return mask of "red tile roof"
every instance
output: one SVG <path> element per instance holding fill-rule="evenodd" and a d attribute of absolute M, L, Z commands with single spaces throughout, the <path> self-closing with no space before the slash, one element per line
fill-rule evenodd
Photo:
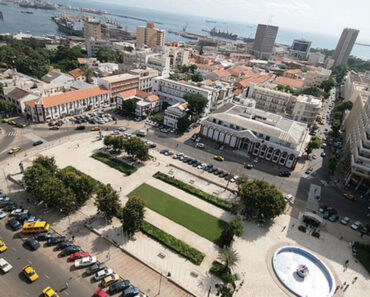
<path fill-rule="evenodd" d="M 44 108 L 46 108 L 63 104 L 76 101 L 94 96 L 96 96 L 108 93 L 108 90 L 101 86 L 95 86 L 89 88 L 78 90 L 63 93 L 42 98 L 41 101 L 43 102 Z"/>
<path fill-rule="evenodd" d="M 28 105 L 33 108 L 35 107 L 35 103 L 38 103 L 40 101 L 39 97 L 38 99 L 27 101 L 26 100 L 25 105 Z"/>
<path fill-rule="evenodd" d="M 222 70 L 219 70 L 212 73 L 216 74 L 216 76 L 221 77 L 231 76 L 231 73 L 229 71 L 221 69 Z"/>
<path fill-rule="evenodd" d="M 78 68 L 74 69 L 68 72 L 69 74 L 75 78 L 77 78 L 84 75 L 84 72 L 82 71 Z"/>
<path fill-rule="evenodd" d="M 284 75 L 288 74 L 292 75 L 301 74 L 302 72 L 302 70 L 298 69 L 292 69 L 284 71 Z"/>
<path fill-rule="evenodd" d="M 120 94 L 124 99 L 129 98 L 135 96 L 141 97 L 142 98 L 146 98 L 150 96 L 151 94 L 148 93 L 137 89 L 134 89 L 126 91 L 120 93 Z"/>
<path fill-rule="evenodd" d="M 303 86 L 303 80 L 301 79 L 297 79 L 289 78 L 281 76 L 280 76 L 276 78 L 275 79 L 273 82 L 274 84 L 278 84 L 290 86 L 294 88 L 302 88 Z"/>
<path fill-rule="evenodd" d="M 159 97 L 156 95 L 152 94 L 147 97 L 150 101 L 154 102 L 159 101 Z"/>
<path fill-rule="evenodd" d="M 238 84 L 243 88 L 244 88 L 248 87 L 249 83 L 257 83 L 257 84 L 266 82 L 267 81 L 273 76 L 272 74 L 268 74 L 264 73 L 265 74 L 258 73 L 254 75 L 243 79 L 235 83 Z"/>

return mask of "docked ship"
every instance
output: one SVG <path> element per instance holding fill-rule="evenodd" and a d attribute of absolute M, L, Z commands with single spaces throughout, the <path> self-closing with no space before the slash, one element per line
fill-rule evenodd
<path fill-rule="evenodd" d="M 81 20 L 74 21 L 69 19 L 69 18 L 61 16 L 57 17 L 58 16 L 53 16 L 52 19 L 57 25 L 59 31 L 67 34 L 68 35 L 78 36 L 82 37 L 83 35 L 83 21 Z"/>
<path fill-rule="evenodd" d="M 42 2 L 39 0 L 31 1 L 25 0 L 20 2 L 19 1 L 19 6 L 25 8 L 46 9 L 44 10 L 54 10 L 57 8 L 57 4 L 48 2 Z"/>
<path fill-rule="evenodd" d="M 216 37 L 220 37 L 226 39 L 233 40 L 237 40 L 238 36 L 239 35 L 235 34 L 218 30 L 215 27 L 209 32 L 211 36 Z"/>

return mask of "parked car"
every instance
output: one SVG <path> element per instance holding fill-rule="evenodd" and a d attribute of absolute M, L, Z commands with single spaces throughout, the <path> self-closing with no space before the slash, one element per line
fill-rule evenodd
<path fill-rule="evenodd" d="M 12 265 L 9 264 L 4 258 L 0 258 L 0 268 L 3 273 L 7 273 L 8 272 L 12 269 Z"/>
<path fill-rule="evenodd" d="M 286 171 L 281 171 L 280 173 L 279 171 L 279 176 L 284 177 L 290 177 L 291 173 L 292 172 Z"/>
<path fill-rule="evenodd" d="M 16 219 L 12 219 L 7 222 L 8 224 L 13 230 L 14 231 L 18 230 L 22 228 L 22 226 Z"/>
<path fill-rule="evenodd" d="M 341 224 L 346 225 L 349 223 L 350 219 L 347 217 L 345 217 L 341 219 L 340 222 Z"/>
<path fill-rule="evenodd" d="M 204 149 L 205 147 L 206 146 L 202 143 L 196 143 L 196 148 Z"/>
<path fill-rule="evenodd" d="M 308 174 L 310 174 L 313 170 L 312 166 L 311 168 L 310 166 L 306 171 L 305 173 Z"/>
<path fill-rule="evenodd" d="M 7 214 L 3 211 L 0 211 L 0 219 L 4 218 L 6 215 Z"/>
<path fill-rule="evenodd" d="M 40 244 L 35 238 L 31 237 L 27 239 L 24 243 L 24 245 L 29 247 L 30 248 L 35 251 L 36 250 L 40 247 Z"/>
<path fill-rule="evenodd" d="M 43 233 L 39 233 L 36 237 L 37 240 L 42 241 L 46 241 L 51 238 L 55 237 L 55 234 L 54 233 L 44 232 Z"/>
<path fill-rule="evenodd" d="M 85 273 L 88 275 L 90 275 L 96 272 L 104 269 L 105 267 L 105 263 L 100 263 L 98 262 L 94 264 L 86 269 Z"/>
<path fill-rule="evenodd" d="M 138 295 L 140 292 L 138 288 L 134 287 L 135 288 L 128 288 L 123 291 L 122 297 L 132 297 Z"/>
<path fill-rule="evenodd" d="M 90 256 L 88 256 L 83 258 L 75 260 L 74 264 L 75 268 L 77 268 L 89 266 L 95 264 L 97 260 L 96 257 Z"/>
<path fill-rule="evenodd" d="M 126 289 L 130 287 L 130 285 L 131 285 L 129 280 L 123 280 L 125 281 L 120 281 L 110 286 L 108 291 L 110 295 L 115 294 L 121 292 Z"/>
<path fill-rule="evenodd" d="M 332 222 L 336 222 L 339 218 L 339 215 L 335 213 L 331 215 L 330 215 L 328 219 L 328 220 Z"/>
<path fill-rule="evenodd" d="M 254 167 L 253 164 L 245 164 L 244 168 L 248 169 L 252 169 Z"/>
<path fill-rule="evenodd" d="M 76 246 L 75 245 L 67 247 L 61 251 L 61 255 L 63 256 L 67 256 L 71 254 L 76 252 L 81 251 L 81 250 L 80 246 Z"/>
<path fill-rule="evenodd" d="M 367 234 L 369 231 L 369 225 L 365 225 L 367 226 L 363 226 L 360 228 L 360 232 L 363 234 Z"/>
<path fill-rule="evenodd" d="M 93 297 L 109 297 L 109 295 L 100 288 L 98 288 L 94 293 Z"/>
<path fill-rule="evenodd" d="M 23 210 L 22 208 L 18 208 L 14 210 L 12 211 L 11 211 L 10 215 L 13 216 L 17 216 L 19 214 L 23 214 L 21 213 L 26 214 L 28 213 L 28 210 Z"/>
<path fill-rule="evenodd" d="M 69 260 L 72 261 L 79 259 L 84 258 L 89 256 L 89 253 L 88 252 L 80 251 L 78 252 L 77 252 L 73 254 L 70 255 Z"/>
<path fill-rule="evenodd" d="M 62 250 L 66 248 L 67 247 L 74 245 L 73 241 L 64 241 L 62 242 L 61 242 L 56 246 L 56 250 Z"/>
<path fill-rule="evenodd" d="M 95 273 L 94 278 L 97 282 L 98 281 L 112 274 L 113 274 L 113 270 L 109 268 L 105 268 L 105 269 L 100 270 Z"/>
<path fill-rule="evenodd" d="M 4 206 L 3 210 L 7 212 L 10 212 L 18 208 L 18 207 L 15 203 L 11 202 L 13 203 L 10 203 Z"/>
<path fill-rule="evenodd" d="M 47 245 L 49 246 L 61 243 L 62 242 L 66 241 L 66 237 L 64 236 L 57 236 L 59 237 L 55 237 L 49 238 L 47 240 Z"/>
<path fill-rule="evenodd" d="M 104 278 L 101 283 L 101 286 L 104 288 L 111 285 L 112 284 L 118 281 L 119 279 L 119 275 L 116 273 L 114 273 Z"/>
<path fill-rule="evenodd" d="M 357 221 L 355 222 L 351 225 L 352 230 L 353 229 L 354 230 L 358 230 L 361 226 L 361 222 L 359 221 Z"/>
<path fill-rule="evenodd" d="M 34 142 L 33 145 L 33 146 L 37 146 L 43 144 L 43 141 L 42 140 L 38 140 Z"/>
<path fill-rule="evenodd" d="M 87 128 L 85 126 L 81 125 L 82 126 L 78 126 L 74 129 L 79 130 L 84 130 Z"/>

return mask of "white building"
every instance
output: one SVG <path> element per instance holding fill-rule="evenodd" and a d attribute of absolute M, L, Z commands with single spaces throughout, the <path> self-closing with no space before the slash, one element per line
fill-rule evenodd
<path fill-rule="evenodd" d="M 224 112 L 212 114 L 202 121 L 200 132 L 202 136 L 226 145 L 241 153 L 243 155 L 251 155 L 291 169 L 295 168 L 298 158 L 304 154 L 305 148 L 310 139 L 308 132 L 307 125 L 270 113 L 260 110 L 237 105 Z"/>
<path fill-rule="evenodd" d="M 302 39 L 294 39 L 294 40 L 291 47 L 289 52 L 290 56 L 291 57 L 297 59 L 302 59 L 307 58 L 308 55 L 311 47 L 312 42 Z"/>
<path fill-rule="evenodd" d="M 109 40 L 96 40 L 92 38 L 86 40 L 86 50 L 88 54 L 89 57 L 95 57 L 97 52 L 100 47 L 107 47 L 111 49 L 112 49 L 112 45 Z"/>
<path fill-rule="evenodd" d="M 165 55 L 169 57 L 170 59 L 170 65 L 171 69 L 177 69 L 182 66 L 188 64 L 189 55 L 190 51 L 186 49 L 180 47 L 176 47 L 166 46 L 164 48 L 165 51 Z"/>
<path fill-rule="evenodd" d="M 62 83 L 62 84 L 73 81 L 74 79 L 74 77 L 70 75 L 55 70 L 51 70 L 41 78 L 41 80 L 47 83 Z"/>
<path fill-rule="evenodd" d="M 161 56 L 157 57 L 153 56 L 148 58 L 146 66 L 153 69 L 157 70 L 159 75 L 166 78 L 167 77 L 169 77 L 170 71 L 170 58 L 165 56 Z"/>
<path fill-rule="evenodd" d="M 146 117 L 151 112 L 157 112 L 161 110 L 162 106 L 162 102 L 160 101 L 158 96 L 142 91 L 135 89 L 137 90 L 133 90 L 122 92 L 117 95 L 117 109 L 124 111 L 123 102 L 130 99 L 135 99 L 137 100 L 135 112 L 135 116 L 140 117 Z"/>
<path fill-rule="evenodd" d="M 311 52 L 313 53 L 309 53 L 308 60 L 308 64 L 316 66 L 323 65 L 325 57 L 325 55 L 319 52 Z"/>
<path fill-rule="evenodd" d="M 149 68 L 144 68 L 146 69 L 134 69 L 128 72 L 131 74 L 140 76 L 139 77 L 139 90 L 146 92 L 151 92 L 152 90 L 152 79 L 158 76 L 159 74 L 157 70 Z"/>
<path fill-rule="evenodd" d="M 164 125 L 172 128 L 177 129 L 177 124 L 178 120 L 186 115 L 187 107 L 187 103 L 183 103 L 179 102 L 167 108 L 164 113 Z"/>
<path fill-rule="evenodd" d="M 93 109 L 101 107 L 105 107 L 110 105 L 110 101 L 109 92 L 104 87 L 96 86 L 93 87 L 64 93 L 25 102 L 25 112 L 31 117 L 34 122 L 43 122 L 51 120 L 55 120 L 71 114 L 78 114 L 83 112 L 89 108 Z"/>
<path fill-rule="evenodd" d="M 316 86 L 320 86 L 322 82 L 326 80 L 330 77 L 331 73 L 331 70 L 320 67 L 316 69 L 308 71 L 304 73 L 304 78 L 303 87 L 306 88 Z"/>
<path fill-rule="evenodd" d="M 292 114 L 293 119 L 296 121 L 307 123 L 308 125 L 312 125 L 320 114 L 322 106 L 322 101 L 319 99 L 312 96 L 302 95 L 301 95 L 296 98 Z"/>
<path fill-rule="evenodd" d="M 17 113 L 23 113 L 25 110 L 25 103 L 36 99 L 40 97 L 27 90 L 22 89 L 18 87 L 6 87 L 4 88 L 3 89 L 3 96 L 5 100 L 15 105 Z"/>

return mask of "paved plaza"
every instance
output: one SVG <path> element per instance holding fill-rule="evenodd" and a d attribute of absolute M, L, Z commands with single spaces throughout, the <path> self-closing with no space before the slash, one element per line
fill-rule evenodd
<path fill-rule="evenodd" d="M 121 230 L 119 221 L 114 219 L 112 224 L 107 225 L 105 220 L 99 218 L 90 224 L 93 232 L 84 227 L 83 222 L 96 214 L 96 208 L 91 200 L 82 209 L 67 217 L 62 218 L 56 214 L 52 219 L 47 218 L 50 213 L 44 215 L 58 232 L 75 235 L 77 243 L 82 247 L 107 260 L 109 265 L 123 277 L 129 279 L 149 296 L 186 296 L 189 292 L 197 296 L 206 296 L 211 286 L 211 296 L 215 296 L 214 285 L 219 281 L 208 273 L 211 263 L 218 257 L 218 247 L 211 242 L 153 211 L 146 209 L 145 217 L 147 221 L 206 254 L 201 266 L 195 265 L 155 241 L 140 233 L 136 234 L 134 240 L 128 240 Z M 257 226 L 254 222 L 245 221 L 245 231 L 241 238 L 236 238 L 233 247 L 238 251 L 241 260 L 234 270 L 240 275 L 235 296 L 245 297 L 250 296 L 293 296 L 280 283 L 275 276 L 271 264 L 271 258 L 276 249 L 284 245 L 292 245 L 305 248 L 321 259 L 331 270 L 338 286 L 346 282 L 350 285 L 344 296 L 366 296 L 370 289 L 369 274 L 352 256 L 351 249 L 348 241 L 353 239 L 349 236 L 341 240 L 323 230 L 319 239 L 296 229 L 300 224 L 297 219 L 290 216 L 289 211 L 276 219 L 272 225 Z M 4 175 L 20 172 L 18 165 L 21 160 L 27 168 L 38 153 L 55 157 L 57 165 L 62 168 L 71 165 L 105 184 L 111 184 L 119 193 L 123 206 L 127 200 L 127 195 L 141 184 L 146 183 L 218 218 L 228 221 L 233 220 L 236 216 L 153 177 L 154 172 L 161 171 L 185 182 L 190 183 L 206 192 L 227 200 L 233 200 L 233 193 L 220 187 L 216 183 L 226 186 L 227 182 L 209 174 L 162 155 L 152 149 L 150 153 L 155 158 L 148 162 L 135 173 L 128 176 L 90 157 L 92 153 L 102 148 L 102 142 L 97 140 L 97 133 L 88 132 L 77 136 L 70 136 L 67 143 L 57 143 L 42 151 L 35 149 L 26 155 L 20 154 L 1 163 L 2 170 L 1 187 L 9 188 L 18 191 L 9 181 L 5 182 Z M 149 268 L 120 250 L 121 248 L 154 269 Z M 355 240 L 369 243 L 368 237 L 361 238 Z M 343 296 L 343 292 L 339 289 L 334 296 Z M 349 267 L 345 270 L 343 264 L 349 259 Z M 108 240 L 117 243 L 119 248 L 112 246 Z M 184 290 L 172 284 L 168 279 L 180 285 Z M 229 188 L 235 189 L 235 184 L 228 184 Z M 353 277 L 358 277 L 357 281 L 352 285 Z M 20 179 L 21 174 L 13 177 Z M 181 167 L 193 173 L 185 172 Z M 170 165 L 177 165 L 179 169 Z"/>

